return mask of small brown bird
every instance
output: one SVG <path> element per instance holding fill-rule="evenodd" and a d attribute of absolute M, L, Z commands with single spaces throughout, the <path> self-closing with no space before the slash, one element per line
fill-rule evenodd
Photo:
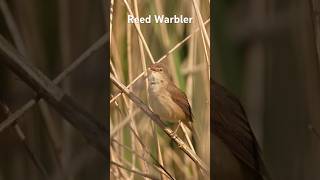
<path fill-rule="evenodd" d="M 215 179 L 240 180 L 256 180 L 271 179 L 267 172 L 262 159 L 260 149 L 250 126 L 245 112 L 241 104 L 237 98 L 230 93 L 223 87 L 215 82 L 213 82 L 213 109 L 214 113 L 213 120 L 213 141 L 213 152 L 214 156 L 211 157 L 213 162 L 213 175 Z"/>
<path fill-rule="evenodd" d="M 162 120 L 168 120 L 175 123 L 179 122 L 179 128 L 180 122 L 185 124 L 191 131 L 195 132 L 192 125 L 193 117 L 190 105 L 187 98 L 186 94 L 176 86 L 172 80 L 170 75 L 166 67 L 163 63 L 155 63 L 148 68 L 148 89 L 150 100 L 150 105 L 152 109 L 155 113 L 159 115 Z"/>

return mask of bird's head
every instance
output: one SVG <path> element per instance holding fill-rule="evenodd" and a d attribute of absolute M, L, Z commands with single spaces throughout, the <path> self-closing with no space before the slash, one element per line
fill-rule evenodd
<path fill-rule="evenodd" d="M 156 64 L 152 64 L 148 69 L 148 81 L 149 87 L 154 88 L 154 87 L 158 88 L 166 86 L 166 85 L 172 81 L 170 75 L 166 66 L 162 63 L 154 63 Z"/>

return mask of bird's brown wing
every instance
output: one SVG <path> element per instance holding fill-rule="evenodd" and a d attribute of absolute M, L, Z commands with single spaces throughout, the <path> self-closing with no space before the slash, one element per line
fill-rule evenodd
<path fill-rule="evenodd" d="M 223 141 L 237 158 L 252 169 L 259 174 L 263 171 L 261 165 L 261 160 L 259 147 L 251 129 L 244 110 L 241 104 L 238 99 L 237 99 L 224 88 L 218 84 L 214 82 L 213 85 L 214 100 L 213 104 L 214 112 L 213 128 L 214 134 L 223 140 Z"/>
<path fill-rule="evenodd" d="M 193 121 L 192 117 L 193 117 L 190 105 L 187 98 L 186 94 L 181 90 L 174 85 L 171 85 L 167 88 L 171 95 L 172 100 L 177 104 L 179 105 L 179 106 L 183 111 L 186 115 L 187 117 L 191 117 L 188 119 L 192 122 Z"/>

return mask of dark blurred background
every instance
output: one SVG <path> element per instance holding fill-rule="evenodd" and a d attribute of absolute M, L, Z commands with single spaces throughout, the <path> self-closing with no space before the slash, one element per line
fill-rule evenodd
<path fill-rule="evenodd" d="M 234 0 L 216 0 L 214 6 L 213 18 L 214 22 L 214 57 L 215 78 L 240 98 L 246 110 L 250 123 L 262 149 L 267 166 L 274 180 L 311 180 L 320 179 L 320 139 L 319 135 L 320 127 L 320 78 L 319 69 L 320 31 L 319 18 L 320 2 L 316 0 Z"/>
<path fill-rule="evenodd" d="M 23 43 L 17 48 L 26 58 L 27 62 L 39 69 L 52 80 L 67 67 L 106 32 L 106 6 L 104 1 L 78 0 L 9 0 L 0 0 L 0 34 L 14 45 L 13 36 L 21 37 Z M 66 121 L 55 110 L 45 103 L 39 103 L 32 107 L 19 119 L 18 123 L 26 137 L 27 145 L 48 173 L 51 179 L 66 179 L 70 180 L 77 179 L 106 179 L 108 171 L 105 160 L 102 155 L 89 145 L 80 133 Z M 92 53 L 90 57 L 58 85 L 81 106 L 102 123 L 106 123 L 107 97 L 106 69 L 108 60 L 106 56 L 106 44 L 96 52 Z M 13 127 L 13 125 L 0 132 L 0 180 L 19 180 L 23 179 L 28 180 L 46 179 L 41 172 L 33 162 L 31 157 Z M 8 105 L 13 114 L 37 94 L 3 64 L 0 62 L 0 100 Z M 14 35 L 9 31 L 10 23 L 14 22 L 17 27 Z M 13 21 L 7 21 L 8 13 L 12 15 Z"/>

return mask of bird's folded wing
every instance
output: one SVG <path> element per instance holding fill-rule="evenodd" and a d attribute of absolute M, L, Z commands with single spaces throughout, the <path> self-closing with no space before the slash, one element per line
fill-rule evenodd
<path fill-rule="evenodd" d="M 168 86 L 168 91 L 170 92 L 172 100 L 181 108 L 188 118 L 189 117 L 190 117 L 190 121 L 192 121 L 192 117 L 193 117 L 190 105 L 187 98 L 186 94 L 181 90 L 174 85 L 172 86 Z"/>

